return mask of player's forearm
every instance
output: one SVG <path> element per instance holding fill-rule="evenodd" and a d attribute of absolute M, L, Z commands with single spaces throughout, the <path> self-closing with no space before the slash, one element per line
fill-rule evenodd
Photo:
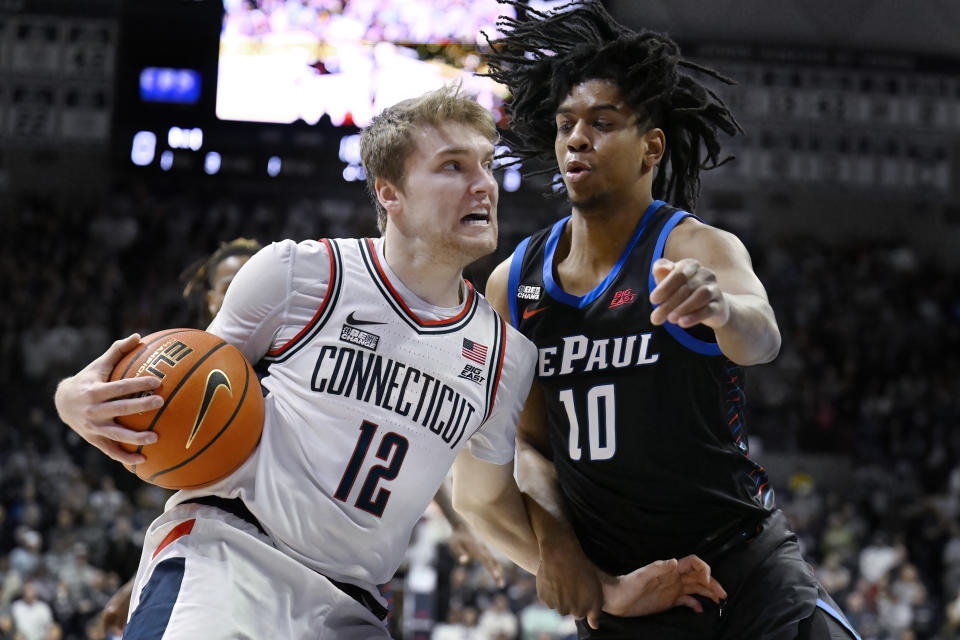
<path fill-rule="evenodd" d="M 778 354 L 781 343 L 781 338 L 772 307 L 764 298 L 751 294 L 725 294 L 730 311 L 729 320 L 721 327 L 715 329 L 718 345 L 725 356 L 735 363 L 742 365 L 762 364 L 773 360 Z"/>
<path fill-rule="evenodd" d="M 506 486 L 497 499 L 479 501 L 469 495 L 469 490 L 458 492 L 455 487 L 453 498 L 453 505 L 481 538 L 504 554 L 517 565 L 532 573 L 536 573 L 539 565 L 539 549 L 536 537 L 530 526 L 523 499 L 514 484 L 512 490 Z"/>

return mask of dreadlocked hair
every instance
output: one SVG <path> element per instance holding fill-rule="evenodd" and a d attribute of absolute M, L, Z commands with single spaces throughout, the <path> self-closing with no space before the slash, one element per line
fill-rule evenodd
<path fill-rule="evenodd" d="M 214 280 L 217 266 L 226 259 L 235 256 L 252 256 L 260 250 L 261 246 L 259 242 L 255 240 L 241 237 L 227 242 L 222 242 L 217 250 L 212 253 L 209 257 L 200 259 L 192 264 L 181 274 L 180 279 L 185 285 L 182 294 L 185 298 L 189 298 L 199 292 L 214 288 Z"/>
<path fill-rule="evenodd" d="M 484 55 L 490 69 L 484 74 L 507 87 L 512 95 L 506 106 L 512 134 L 510 155 L 514 163 L 535 159 L 554 163 L 555 115 L 557 108 L 576 84 L 593 79 L 611 81 L 637 116 L 640 128 L 660 127 L 665 133 L 666 147 L 652 187 L 653 196 L 693 211 L 700 192 L 699 170 L 716 168 L 733 157 L 720 158 L 719 130 L 731 136 L 744 131 L 717 94 L 699 82 L 689 71 L 729 84 L 735 82 L 713 70 L 682 58 L 677 44 L 667 36 L 647 30 L 635 32 L 617 23 L 596 0 L 575 0 L 549 13 L 533 10 L 518 0 L 497 0 L 502 4 L 516 8 L 518 17 L 501 16 L 497 25 L 503 37 L 487 40 L 491 50 Z M 550 173 L 552 168 L 533 173 Z"/>

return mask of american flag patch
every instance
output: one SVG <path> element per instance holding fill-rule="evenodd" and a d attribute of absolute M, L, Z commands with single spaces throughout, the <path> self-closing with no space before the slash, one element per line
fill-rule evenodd
<path fill-rule="evenodd" d="M 486 365 L 487 347 L 481 344 L 477 343 L 465 338 L 463 341 L 462 354 L 465 357 L 481 365 Z"/>

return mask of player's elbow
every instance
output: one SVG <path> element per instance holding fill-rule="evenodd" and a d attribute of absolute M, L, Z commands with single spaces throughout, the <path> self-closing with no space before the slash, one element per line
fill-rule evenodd
<path fill-rule="evenodd" d="M 757 340 L 745 345 L 739 349 L 721 349 L 729 360 L 734 363 L 741 366 L 749 366 L 765 364 L 774 360 L 777 356 L 779 352 L 781 344 L 779 332 L 767 340 Z"/>
<path fill-rule="evenodd" d="M 765 364 L 774 360 L 779 354 L 782 344 L 782 338 L 778 329 L 774 328 L 771 338 L 769 342 L 769 347 L 765 355 L 763 355 L 757 364 Z"/>
<path fill-rule="evenodd" d="M 729 332 L 721 330 L 716 333 L 722 352 L 733 362 L 742 366 L 765 364 L 774 360 L 779 353 L 783 341 L 772 308 L 765 301 L 757 310 L 738 316 L 738 322 L 732 322 L 729 326 Z"/>
<path fill-rule="evenodd" d="M 778 327 L 775 320 L 772 319 L 772 310 L 767 325 L 756 345 L 757 347 L 752 362 L 743 364 L 765 364 L 774 360 L 779 353 L 782 343 L 782 338 Z"/>

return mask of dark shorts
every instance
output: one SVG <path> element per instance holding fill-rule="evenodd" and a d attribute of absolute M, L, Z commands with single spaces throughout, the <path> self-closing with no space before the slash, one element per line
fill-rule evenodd
<path fill-rule="evenodd" d="M 722 608 L 703 598 L 704 612 L 699 614 L 686 607 L 679 607 L 657 614 L 636 618 L 620 618 L 603 614 L 598 630 L 589 629 L 585 621 L 578 621 L 578 638 L 585 639 L 623 640 L 631 639 L 686 640 L 847 640 L 857 637 L 844 618 L 838 607 L 820 586 L 808 564 L 802 559 L 795 534 L 788 528 L 785 516 L 778 509 L 761 523 L 756 534 L 717 558 L 703 557 L 711 566 L 713 575 L 729 594 Z"/>

